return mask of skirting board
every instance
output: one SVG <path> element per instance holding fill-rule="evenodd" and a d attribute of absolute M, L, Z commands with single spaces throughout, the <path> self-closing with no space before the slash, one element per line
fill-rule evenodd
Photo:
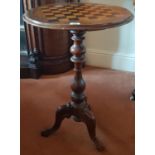
<path fill-rule="evenodd" d="M 126 55 L 122 52 L 116 53 L 110 51 L 102 50 L 91 49 L 87 49 L 86 56 L 86 64 L 92 66 L 107 68 L 119 70 L 126 71 L 134 72 L 135 68 L 135 57 L 132 55 Z"/>

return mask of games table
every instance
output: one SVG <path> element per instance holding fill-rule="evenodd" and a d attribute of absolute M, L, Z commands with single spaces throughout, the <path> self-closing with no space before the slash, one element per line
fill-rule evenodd
<path fill-rule="evenodd" d="M 85 61 L 85 49 L 83 43 L 85 31 L 91 31 L 102 30 L 123 25 L 129 23 L 133 18 L 132 13 L 126 9 L 118 6 L 114 6 L 102 4 L 86 3 L 51 3 L 53 4 L 44 5 L 30 10 L 25 13 L 23 17 L 24 21 L 27 23 L 37 27 L 55 30 L 69 31 L 72 35 L 73 44 L 70 48 L 70 52 L 72 53 L 71 61 L 74 63 L 74 67 L 75 75 L 71 85 L 72 92 L 71 93 L 71 99 L 68 103 L 63 105 L 58 108 L 56 112 L 55 121 L 54 125 L 50 128 L 46 130 L 41 133 L 42 136 L 47 137 L 52 134 L 57 130 L 58 130 L 62 122 L 66 118 L 72 118 L 78 122 L 84 122 L 88 130 L 89 135 L 91 139 L 94 143 L 96 147 L 96 149 L 100 151 L 104 150 L 102 143 L 97 139 L 96 134 L 96 123 L 95 118 L 91 110 L 90 106 L 87 102 L 87 98 L 84 92 L 86 84 L 82 76 L 82 71 L 83 65 Z M 91 91 L 97 91 L 96 89 Z"/>

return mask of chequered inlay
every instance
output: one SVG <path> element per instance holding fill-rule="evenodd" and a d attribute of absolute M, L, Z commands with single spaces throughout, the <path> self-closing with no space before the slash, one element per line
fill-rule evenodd
<path fill-rule="evenodd" d="M 118 20 L 121 20 L 129 18 L 131 15 L 131 13 L 126 9 L 119 7 L 112 6 L 106 5 L 97 4 L 85 3 L 73 3 L 71 4 L 65 3 L 63 4 L 50 4 L 46 5 L 33 9 L 26 14 L 27 17 L 38 22 L 46 23 L 50 24 L 63 25 L 86 25 L 103 24 L 107 22 L 114 22 Z"/>

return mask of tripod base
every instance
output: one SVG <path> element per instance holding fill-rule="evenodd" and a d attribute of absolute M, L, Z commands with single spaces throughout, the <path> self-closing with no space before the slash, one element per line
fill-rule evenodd
<path fill-rule="evenodd" d="M 71 102 L 68 103 L 68 104 L 60 106 L 57 111 L 56 113 L 56 117 L 55 122 L 52 128 L 46 130 L 41 133 L 42 136 L 47 137 L 52 134 L 59 129 L 60 126 L 64 118 L 73 118 L 75 121 L 80 122 L 84 122 L 87 128 L 89 135 L 91 139 L 94 143 L 96 147 L 97 150 L 102 151 L 103 149 L 103 147 L 96 137 L 96 121 L 94 116 L 92 112 L 91 111 L 90 107 L 87 103 L 87 98 L 84 93 L 85 87 L 85 82 L 82 76 L 82 71 L 83 63 L 85 62 L 85 58 L 84 53 L 85 55 L 85 49 L 83 43 L 85 31 L 77 31 L 73 30 L 69 32 L 73 35 L 72 36 L 73 44 L 70 49 L 70 51 L 72 54 L 71 60 L 74 64 L 74 67 L 75 75 L 71 85 L 72 92 L 71 93 Z"/>
<path fill-rule="evenodd" d="M 55 122 L 52 128 L 50 128 L 42 132 L 41 134 L 43 137 L 47 137 L 54 133 L 60 128 L 62 121 L 66 118 L 72 118 L 76 121 L 80 122 L 84 122 L 87 127 L 88 132 L 91 139 L 95 145 L 97 150 L 100 151 L 102 151 L 104 148 L 97 138 L 96 137 L 96 121 L 94 116 L 90 109 L 90 106 L 86 103 L 85 102 L 77 106 L 73 105 L 75 104 L 70 103 L 61 106 L 57 109 L 56 114 Z"/>

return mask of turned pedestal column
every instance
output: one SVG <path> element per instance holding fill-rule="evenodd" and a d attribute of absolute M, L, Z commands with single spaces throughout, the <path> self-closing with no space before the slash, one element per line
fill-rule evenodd
<path fill-rule="evenodd" d="M 57 130 L 58 130 L 64 118 L 72 118 L 76 121 L 79 122 L 83 122 L 85 123 L 88 130 L 89 135 L 91 139 L 94 143 L 96 147 L 99 151 L 103 150 L 103 146 L 100 143 L 96 137 L 96 121 L 94 116 L 92 112 L 91 111 L 90 106 L 88 105 L 86 97 L 84 93 L 85 87 L 85 82 L 83 79 L 81 70 L 85 61 L 85 48 L 83 45 L 82 40 L 83 42 L 85 32 L 83 31 L 69 31 L 71 32 L 73 36 L 72 37 L 73 42 L 74 42 L 70 49 L 71 52 L 73 56 L 72 55 L 71 60 L 74 63 L 74 67 L 75 75 L 71 85 L 72 92 L 71 93 L 71 100 L 68 104 L 60 106 L 57 111 L 54 125 L 50 128 L 46 130 L 41 133 L 42 136 L 47 137 L 52 134 Z"/>

